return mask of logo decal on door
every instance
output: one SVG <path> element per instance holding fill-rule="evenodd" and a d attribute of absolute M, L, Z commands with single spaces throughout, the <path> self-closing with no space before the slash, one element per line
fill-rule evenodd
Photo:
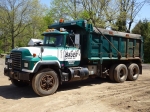
<path fill-rule="evenodd" d="M 75 52 L 71 51 L 69 52 L 68 50 L 65 54 L 65 58 L 68 59 L 75 59 L 77 57 L 78 53 L 79 52 Z"/>

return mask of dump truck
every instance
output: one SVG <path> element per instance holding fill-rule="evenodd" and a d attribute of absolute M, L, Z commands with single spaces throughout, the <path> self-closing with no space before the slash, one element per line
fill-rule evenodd
<path fill-rule="evenodd" d="M 11 50 L 10 55 L 7 55 L 5 61 L 6 66 L 4 69 L 4 75 L 9 77 L 10 80 L 15 86 L 20 87 L 31 85 L 34 91 L 37 95 L 42 96 L 50 95 L 56 92 L 58 88 L 58 86 L 66 82 L 81 80 L 81 81 L 90 78 L 98 77 L 104 78 L 110 78 L 111 81 L 115 83 L 122 83 L 127 80 L 133 81 L 137 80 L 140 74 L 142 74 L 143 50 L 143 37 L 140 35 L 109 30 L 95 27 L 91 24 L 90 24 L 85 20 L 81 20 L 65 21 L 61 19 L 58 23 L 55 23 L 49 26 L 47 30 L 42 34 L 43 38 L 43 44 L 37 43 L 38 46 L 26 47 L 21 47 L 15 48 Z"/>

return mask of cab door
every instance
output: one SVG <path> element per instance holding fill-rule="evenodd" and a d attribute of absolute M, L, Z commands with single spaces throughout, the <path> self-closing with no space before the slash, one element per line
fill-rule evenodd
<path fill-rule="evenodd" d="M 80 42 L 80 35 L 78 34 L 74 34 L 76 35 L 67 35 L 66 38 L 66 42 L 64 50 L 64 65 L 67 66 L 78 66 L 80 63 L 81 57 Z"/>

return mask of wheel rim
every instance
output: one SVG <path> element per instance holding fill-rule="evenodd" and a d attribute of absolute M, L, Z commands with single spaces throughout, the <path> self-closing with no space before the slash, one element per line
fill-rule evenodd
<path fill-rule="evenodd" d="M 136 77 L 138 73 L 138 70 L 135 66 L 133 69 L 133 77 Z"/>
<path fill-rule="evenodd" d="M 125 77 L 126 71 L 123 67 L 123 69 L 121 69 L 119 75 L 120 75 L 120 79 L 124 79 Z"/>
<path fill-rule="evenodd" d="M 42 89 L 47 91 L 51 89 L 54 85 L 55 84 L 55 80 L 53 76 L 49 74 L 45 74 L 41 79 L 40 85 Z"/>

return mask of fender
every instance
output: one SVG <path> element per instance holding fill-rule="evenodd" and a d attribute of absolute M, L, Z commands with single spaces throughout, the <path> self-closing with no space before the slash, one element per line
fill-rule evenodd
<path fill-rule="evenodd" d="M 37 73 L 40 67 L 44 65 L 53 65 L 59 68 L 61 68 L 59 61 L 42 61 L 38 62 L 38 63 L 35 68 L 33 72 L 33 73 Z"/>
<path fill-rule="evenodd" d="M 40 61 L 35 64 L 32 70 L 22 69 L 22 71 L 32 73 L 36 73 L 39 69 L 41 66 L 46 65 L 54 65 L 58 67 L 59 68 L 61 68 L 61 66 L 58 60 L 52 60 L 50 61 Z"/>

